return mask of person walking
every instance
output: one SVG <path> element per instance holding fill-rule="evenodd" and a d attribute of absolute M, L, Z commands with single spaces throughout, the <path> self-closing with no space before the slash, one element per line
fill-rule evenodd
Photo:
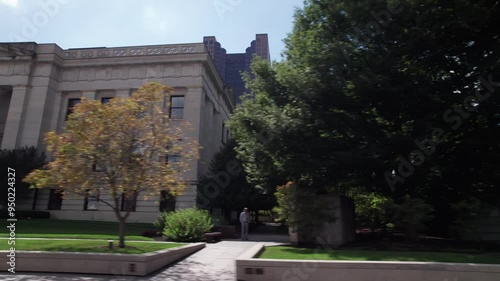
<path fill-rule="evenodd" d="M 241 225 L 241 240 L 244 241 L 244 240 L 248 240 L 248 233 L 249 219 L 249 215 L 248 208 L 245 207 L 241 213 L 239 218 Z"/>

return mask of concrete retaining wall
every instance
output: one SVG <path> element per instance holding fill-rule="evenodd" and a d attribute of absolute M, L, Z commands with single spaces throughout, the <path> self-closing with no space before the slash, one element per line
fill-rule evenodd
<path fill-rule="evenodd" d="M 389 281 L 420 281 L 424 280 L 435 281 L 460 281 L 464 280 L 485 281 L 500 281 L 500 265 L 449 263 L 419 262 L 407 262 L 347 261 L 326 261 L 312 260 L 306 261 L 259 259 L 253 258 L 260 254 L 265 246 L 259 244 L 245 253 L 236 260 L 237 281 L 299 281 L 303 280 L 312 281 Z"/>
<path fill-rule="evenodd" d="M 49 272 L 72 273 L 99 274 L 124 275 L 145 276 L 173 262 L 188 256 L 205 247 L 205 243 L 197 243 L 184 246 L 138 255 L 94 253 L 47 252 L 33 251 L 16 251 L 16 272 Z M 8 251 L 0 251 L 0 271 L 6 271 L 9 267 L 6 255 Z"/>

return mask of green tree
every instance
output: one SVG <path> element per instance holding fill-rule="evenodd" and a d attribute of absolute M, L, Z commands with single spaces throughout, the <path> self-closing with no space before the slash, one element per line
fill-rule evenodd
<path fill-rule="evenodd" d="M 353 199 L 355 206 L 355 211 L 356 225 L 359 227 L 367 227 L 376 229 L 379 228 L 386 229 L 389 223 L 395 224 L 391 212 L 396 206 L 391 198 L 372 192 L 368 192 L 365 190 L 352 189 L 347 195 Z"/>
<path fill-rule="evenodd" d="M 247 78 L 247 86 L 252 94 L 233 115 L 231 127 L 238 144 L 237 150 L 250 180 L 272 187 L 292 180 L 299 188 L 320 194 L 334 192 L 347 193 L 351 188 L 360 186 L 393 199 L 396 204 L 403 204 L 407 195 L 427 202 L 435 208 L 435 218 L 431 228 L 445 235 L 450 222 L 447 218 L 453 211 L 447 202 L 459 202 L 470 196 L 497 206 L 500 192 L 495 186 L 499 179 L 499 164 L 500 148 L 498 144 L 500 133 L 500 97 L 493 94 L 499 85 L 499 30 L 499 4 L 495 1 L 416 1 L 368 0 L 354 1 L 308 0 L 302 9 L 296 11 L 293 30 L 286 40 L 285 61 L 270 66 L 261 61 L 254 62 L 252 76 Z"/>
<path fill-rule="evenodd" d="M 174 195 L 182 193 L 185 183 L 182 178 L 182 173 L 188 169 L 188 163 L 197 153 L 196 144 L 184 136 L 181 127 L 170 124 L 167 112 L 169 97 L 173 92 L 173 88 L 157 83 L 148 83 L 135 92 L 130 98 L 115 98 L 105 105 L 99 101 L 85 100 L 75 107 L 67 122 L 64 133 L 49 132 L 46 136 L 46 143 L 54 158 L 45 168 L 33 171 L 24 180 L 37 188 L 56 187 L 63 193 L 72 193 L 89 196 L 99 191 L 108 195 L 110 199 L 105 201 L 101 195 L 97 199 L 113 210 L 119 223 L 119 247 L 125 247 L 124 235 L 126 221 L 132 209 L 126 205 L 123 211 L 121 205 L 122 198 L 137 198 L 140 194 L 146 199 L 159 194 L 161 190 L 167 190 Z M 172 163 L 165 161 L 168 154 L 183 155 L 179 162 Z"/>
<path fill-rule="evenodd" d="M 210 164 L 209 172 L 200 178 L 198 185 L 198 202 L 200 207 L 207 208 L 218 208 L 222 209 L 226 220 L 230 220 L 230 215 L 232 211 L 241 211 L 245 206 L 252 210 L 270 210 L 275 205 L 276 201 L 273 194 L 267 194 L 265 189 L 256 187 L 247 181 L 246 174 L 240 161 L 237 159 L 237 155 L 235 150 L 236 142 L 232 139 L 228 141 L 214 157 Z"/>
<path fill-rule="evenodd" d="M 44 153 L 38 152 L 37 148 L 32 146 L 33 147 L 26 147 L 14 149 L 4 149 L 0 150 L 0 169 L 2 172 L 0 175 L 0 180 L 3 184 L 8 182 L 8 175 L 7 170 L 10 168 L 15 170 L 15 188 L 16 200 L 27 199 L 31 191 L 29 188 L 29 184 L 24 183 L 22 180 L 28 173 L 35 169 L 41 168 L 45 163 L 46 158 Z M 7 209 L 8 197 L 8 193 L 7 184 L 6 187 L 2 189 L 0 200 L 0 209 Z"/>

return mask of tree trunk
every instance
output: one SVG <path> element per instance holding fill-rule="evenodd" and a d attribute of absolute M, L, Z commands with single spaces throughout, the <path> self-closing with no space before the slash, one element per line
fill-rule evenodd
<path fill-rule="evenodd" d="M 119 218 L 119 248 L 125 248 L 125 219 L 123 218 Z"/>

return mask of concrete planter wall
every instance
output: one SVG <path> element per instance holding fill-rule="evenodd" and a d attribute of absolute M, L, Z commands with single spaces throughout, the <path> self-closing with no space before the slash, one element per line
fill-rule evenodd
<path fill-rule="evenodd" d="M 299 281 L 303 280 L 312 281 L 353 281 L 357 280 L 368 281 L 384 281 L 391 280 L 420 281 L 425 280 L 448 281 L 470 280 L 479 281 L 500 281 L 500 265 L 467 264 L 455 263 L 411 262 L 344 261 L 294 260 L 282 260 L 260 259 L 253 258 L 260 254 L 264 249 L 264 245 L 257 245 L 236 259 L 237 281 L 273 281 L 277 280 L 290 281 Z"/>
<path fill-rule="evenodd" d="M 205 247 L 205 243 L 196 243 L 183 246 L 159 251 L 138 255 L 95 253 L 48 252 L 34 251 L 16 251 L 16 272 L 49 272 L 72 273 L 99 274 L 124 275 L 143 276 L 147 275 L 178 260 L 190 255 L 195 252 Z M 9 267 L 6 255 L 8 251 L 0 251 L 0 271 L 6 271 Z"/>

